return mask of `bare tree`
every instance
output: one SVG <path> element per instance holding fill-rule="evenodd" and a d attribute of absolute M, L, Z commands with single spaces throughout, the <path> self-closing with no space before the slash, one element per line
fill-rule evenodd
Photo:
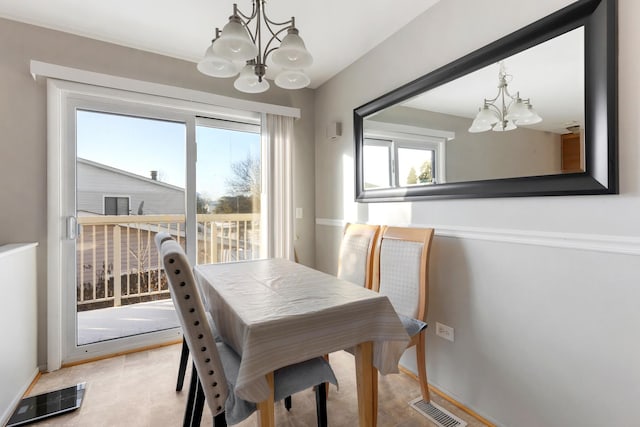
<path fill-rule="evenodd" d="M 231 164 L 232 176 L 225 181 L 230 195 L 236 196 L 241 195 L 249 197 L 250 196 L 259 196 L 261 189 L 261 165 L 259 159 L 250 155 L 248 155 L 246 159 Z"/>
<path fill-rule="evenodd" d="M 261 182 L 261 166 L 259 158 L 248 155 L 246 159 L 231 164 L 232 177 L 226 178 L 227 194 L 218 199 L 215 210 L 216 213 L 252 213 L 257 206 L 258 211 L 260 204 Z"/>

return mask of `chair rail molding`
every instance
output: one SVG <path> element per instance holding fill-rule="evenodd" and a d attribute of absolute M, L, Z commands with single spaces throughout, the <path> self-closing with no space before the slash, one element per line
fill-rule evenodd
<path fill-rule="evenodd" d="M 545 231 L 474 227 L 412 223 L 406 224 L 384 224 L 387 225 L 413 227 L 425 227 L 434 228 L 435 236 L 451 238 L 481 240 L 506 243 L 541 246 L 558 248 L 582 250 L 631 255 L 640 255 L 640 237 L 633 237 L 580 233 L 551 232 Z M 359 222 L 340 219 L 316 218 L 316 225 L 339 227 L 343 228 L 347 222 Z"/>

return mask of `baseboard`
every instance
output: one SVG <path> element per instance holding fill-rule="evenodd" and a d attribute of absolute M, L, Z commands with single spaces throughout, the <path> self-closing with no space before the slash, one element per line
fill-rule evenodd
<path fill-rule="evenodd" d="M 150 345 L 142 347 L 132 349 L 99 356 L 71 362 L 63 364 L 60 368 L 66 368 L 79 365 L 93 362 L 129 354 L 141 352 L 155 349 L 167 346 L 174 345 L 182 343 L 182 338 L 178 340 L 173 340 L 162 343 Z"/>
<path fill-rule="evenodd" d="M 422 228 L 427 227 L 435 229 L 435 236 L 462 239 L 481 240 L 505 243 L 529 245 L 582 250 L 631 255 L 640 255 L 640 238 L 633 237 L 580 233 L 551 232 L 532 230 L 526 230 L 457 226 L 412 223 L 410 224 L 388 224 L 390 225 Z M 316 218 L 316 225 L 329 226 L 343 228 L 347 221 L 338 219 Z"/>
<path fill-rule="evenodd" d="M 445 400 L 486 426 L 489 427 L 496 427 L 496 425 L 455 399 L 448 395 L 431 384 L 428 384 L 429 391 L 437 395 L 441 398 Z M 399 370 L 419 383 L 418 377 L 411 371 L 407 369 L 402 366 L 399 366 Z"/>

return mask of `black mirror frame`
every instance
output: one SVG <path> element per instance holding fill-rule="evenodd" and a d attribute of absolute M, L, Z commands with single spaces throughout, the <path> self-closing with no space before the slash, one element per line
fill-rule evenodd
<path fill-rule="evenodd" d="M 618 194 L 617 97 L 617 0 L 580 0 L 564 8 L 488 45 L 380 97 L 354 110 L 355 168 L 356 201 L 368 202 L 407 201 L 446 198 L 472 198 L 573 195 Z M 585 172 L 577 173 L 513 178 L 382 189 L 365 189 L 363 170 L 364 118 L 370 115 L 514 54 L 584 25 L 585 40 Z"/>

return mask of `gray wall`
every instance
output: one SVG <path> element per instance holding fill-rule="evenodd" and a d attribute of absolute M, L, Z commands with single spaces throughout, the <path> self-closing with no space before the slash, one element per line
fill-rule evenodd
<path fill-rule="evenodd" d="M 38 360 L 41 365 L 46 361 L 46 307 L 47 289 L 46 276 L 47 244 L 46 215 L 47 209 L 46 172 L 46 85 L 44 81 L 34 81 L 30 74 L 30 59 L 109 74 L 275 104 L 300 108 L 302 117 L 295 122 L 294 171 L 294 205 L 303 208 L 305 219 L 296 220 L 296 247 L 301 263 L 313 264 L 315 255 L 313 213 L 315 209 L 314 202 L 313 91 L 308 89 L 293 91 L 282 90 L 274 86 L 267 92 L 259 95 L 247 95 L 237 92 L 232 85 L 232 79 L 214 79 L 200 74 L 192 63 L 3 19 L 0 19 L 0 180 L 0 198 L 2 205 L 0 212 L 0 244 L 19 242 L 38 242 L 38 303 L 39 321 Z"/>
<path fill-rule="evenodd" d="M 449 0 L 440 2 L 316 91 L 316 171 L 316 223 L 316 268 L 335 273 L 342 221 L 436 227 L 430 275 L 429 329 L 427 343 L 429 381 L 479 413 L 501 425 L 512 427 L 638 425 L 637 401 L 640 394 L 640 342 L 635 331 L 640 322 L 640 222 L 637 218 L 640 210 L 639 95 L 640 56 L 638 51 L 640 3 L 633 0 L 619 0 L 619 103 L 620 195 L 423 201 L 411 203 L 354 203 L 353 156 L 353 109 L 568 4 L 570 0 L 544 0 L 533 2 Z M 455 342 L 446 341 L 434 335 L 436 321 L 455 327 Z M 323 135 L 328 122 L 343 122 L 343 136 L 331 142 Z M 415 370 L 412 351 L 402 359 L 406 367 Z"/>

